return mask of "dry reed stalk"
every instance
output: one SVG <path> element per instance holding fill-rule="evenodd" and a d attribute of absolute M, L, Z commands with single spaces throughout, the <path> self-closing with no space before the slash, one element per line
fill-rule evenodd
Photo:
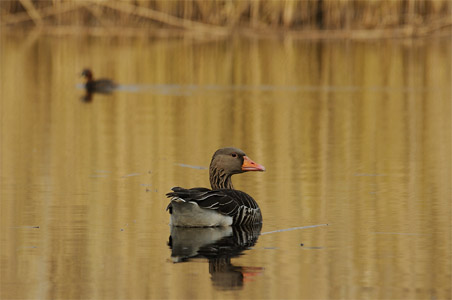
<path fill-rule="evenodd" d="M 248 15 L 249 9 L 249 5 L 247 2 L 243 1 L 239 1 L 236 5 L 236 6 L 231 5 L 233 4 L 228 5 L 227 9 L 227 13 L 225 13 L 222 19 L 224 18 L 223 23 L 230 27 L 234 27 L 238 25 L 243 22 L 244 16 Z M 245 22 L 249 22 L 249 17 L 247 17 Z"/>
<path fill-rule="evenodd" d="M 292 24 L 294 20 L 293 17 L 294 17 L 294 13 L 297 2 L 293 1 L 285 1 L 283 11 L 282 22 L 284 27 L 288 28 L 291 27 Z"/>
<path fill-rule="evenodd" d="M 227 34 L 227 30 L 225 28 L 216 26 L 209 25 L 193 21 L 181 19 L 164 13 L 147 8 L 143 7 L 138 7 L 122 2 L 116 2 L 112 3 L 108 2 L 99 2 L 98 4 L 125 13 L 139 16 L 171 26 L 204 32 L 204 33 L 217 34 L 222 35 Z"/>
<path fill-rule="evenodd" d="M 268 23 L 270 27 L 278 27 L 281 23 L 281 14 L 280 12 L 281 2 L 269 1 L 267 2 L 261 2 L 262 6 L 262 15 L 264 22 Z"/>
<path fill-rule="evenodd" d="M 302 1 L 298 2 L 296 7 L 294 8 L 293 19 L 292 24 L 296 26 L 302 26 L 308 28 L 316 27 L 320 27 L 317 20 L 318 16 L 318 10 L 319 2 L 321 5 L 321 1 L 316 1 L 310 0 L 308 1 Z"/>
<path fill-rule="evenodd" d="M 211 21 L 213 16 L 212 17 L 211 12 L 213 9 L 214 2 L 212 1 L 202 1 L 199 0 L 194 3 L 194 4 L 198 10 L 198 15 L 197 19 L 200 20 L 204 20 L 202 21 L 207 22 Z"/>
<path fill-rule="evenodd" d="M 106 18 L 103 17 L 103 12 L 101 8 L 97 5 L 87 5 L 86 8 L 98 21 L 107 31 L 111 31 L 114 24 Z"/>
<path fill-rule="evenodd" d="M 71 11 L 76 10 L 85 5 L 83 2 L 77 3 L 70 2 L 66 2 L 54 7 L 55 6 L 48 6 L 44 8 L 37 10 L 41 18 L 42 19 L 51 16 L 62 14 Z M 28 12 L 20 12 L 10 15 L 2 16 L 2 25 L 11 25 L 16 24 L 22 22 L 29 21 L 31 18 Z"/>
<path fill-rule="evenodd" d="M 251 27 L 256 28 L 259 26 L 259 21 L 258 23 L 259 15 L 259 10 L 258 6 L 259 4 L 259 0 L 255 0 L 257 1 L 250 1 L 249 5 L 250 15 L 250 21 Z"/>
<path fill-rule="evenodd" d="M 191 0 L 186 0 L 185 2 L 184 0 L 183 15 L 183 19 L 191 19 L 193 14 L 193 1 Z"/>
<path fill-rule="evenodd" d="M 37 26 L 42 25 L 42 19 L 40 15 L 34 6 L 31 0 L 20 0 L 20 2 L 24 7 L 32 20 L 34 21 Z"/>

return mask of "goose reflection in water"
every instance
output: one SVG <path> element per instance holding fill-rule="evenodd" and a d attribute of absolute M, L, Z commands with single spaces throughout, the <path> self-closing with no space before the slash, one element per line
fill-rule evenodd
<path fill-rule="evenodd" d="M 171 233 L 168 244 L 172 252 L 170 257 L 174 263 L 186 262 L 195 259 L 207 259 L 209 263 L 209 271 L 213 286 L 219 289 L 240 289 L 247 280 L 252 280 L 252 277 L 263 272 L 263 268 L 257 267 L 236 266 L 232 264 L 231 259 L 238 256 L 242 255 L 244 251 L 254 246 L 258 239 L 262 226 L 260 224 L 252 226 L 237 226 L 198 228 L 187 228 L 171 226 Z"/>

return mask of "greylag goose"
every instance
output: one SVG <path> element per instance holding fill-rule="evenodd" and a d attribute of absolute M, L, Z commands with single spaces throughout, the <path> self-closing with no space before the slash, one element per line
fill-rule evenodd
<path fill-rule="evenodd" d="M 117 84 L 113 81 L 109 79 L 102 79 L 94 80 L 92 71 L 89 69 L 84 69 L 81 75 L 82 76 L 86 78 L 85 88 L 88 94 L 97 93 L 110 93 L 115 89 L 117 88 Z"/>
<path fill-rule="evenodd" d="M 171 225 L 185 227 L 210 227 L 236 225 L 243 225 L 258 224 L 262 223 L 262 217 L 260 209 L 256 201 L 250 196 L 244 192 L 234 189 L 231 180 L 232 175 L 249 171 L 265 171 L 265 167 L 253 161 L 240 149 L 228 147 L 220 149 L 215 152 L 212 158 L 209 169 L 210 184 L 212 189 L 202 188 L 193 188 L 187 189 L 179 187 L 172 188 L 172 192 L 165 194 L 171 201 L 167 208 L 171 216 Z"/>

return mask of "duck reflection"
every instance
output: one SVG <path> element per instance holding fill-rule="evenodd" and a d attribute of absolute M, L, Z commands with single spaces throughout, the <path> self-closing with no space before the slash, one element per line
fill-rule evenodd
<path fill-rule="evenodd" d="M 93 97 L 93 94 L 89 92 L 86 92 L 85 95 L 83 95 L 80 99 L 85 102 L 91 102 Z"/>
<path fill-rule="evenodd" d="M 207 259 L 209 263 L 209 271 L 213 286 L 219 289 L 240 289 L 247 280 L 251 280 L 256 275 L 262 273 L 263 268 L 257 267 L 236 266 L 232 264 L 231 259 L 240 255 L 246 250 L 255 245 L 260 234 L 262 225 L 255 225 L 253 226 L 243 226 L 203 228 L 195 228 L 171 227 L 171 233 L 168 244 L 172 251 L 171 258 L 174 263 L 186 262 L 193 259 Z"/>

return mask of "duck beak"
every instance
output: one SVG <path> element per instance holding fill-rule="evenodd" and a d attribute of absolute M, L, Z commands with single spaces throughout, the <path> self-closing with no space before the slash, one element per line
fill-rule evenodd
<path fill-rule="evenodd" d="M 248 157 L 246 156 L 244 156 L 244 160 L 242 166 L 242 171 L 265 171 L 265 167 L 253 161 Z"/>

